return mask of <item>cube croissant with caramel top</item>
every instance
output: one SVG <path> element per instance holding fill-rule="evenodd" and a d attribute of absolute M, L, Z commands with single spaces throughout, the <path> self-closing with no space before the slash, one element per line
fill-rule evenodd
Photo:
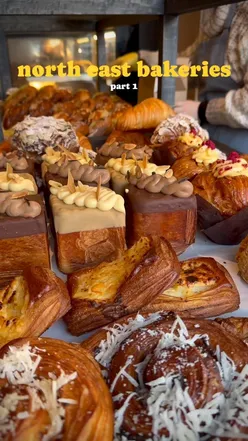
<path fill-rule="evenodd" d="M 68 274 L 84 267 L 96 265 L 103 261 L 110 261 L 116 258 L 125 248 L 125 216 L 124 199 L 108 188 L 102 187 L 100 181 L 97 187 L 91 187 L 83 184 L 79 181 L 76 186 L 70 172 L 69 171 L 67 186 L 64 186 L 58 182 L 50 181 L 50 203 L 53 216 L 54 228 L 56 233 L 57 253 L 57 258 L 59 269 L 63 272 Z"/>

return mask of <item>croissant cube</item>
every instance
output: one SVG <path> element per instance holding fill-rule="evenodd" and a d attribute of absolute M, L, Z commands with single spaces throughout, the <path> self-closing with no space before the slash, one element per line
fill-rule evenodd
<path fill-rule="evenodd" d="M 102 211 L 97 208 L 78 207 L 74 204 L 70 205 L 66 204 L 55 195 L 51 195 L 50 200 L 56 237 L 56 248 L 57 260 L 59 268 L 64 274 L 69 274 L 78 270 L 84 267 L 96 265 L 103 261 L 110 261 L 115 259 L 125 248 L 125 212 L 118 211 L 113 208 L 107 211 Z"/>
<path fill-rule="evenodd" d="M 35 265 L 39 262 L 39 265 L 45 268 L 50 268 L 50 257 L 47 232 L 45 209 L 43 200 L 40 195 L 25 196 L 25 200 L 27 205 L 27 209 L 32 208 L 31 204 L 35 203 L 35 209 L 39 210 L 35 217 L 25 217 L 25 213 L 12 212 L 8 213 L 3 213 L 4 203 L 6 207 L 5 197 L 11 197 L 12 193 L 0 193 L 0 214 L 0 228 L 0 277 L 9 273 L 13 275 L 30 266 Z M 19 202 L 18 199 L 14 199 L 13 201 Z"/>
<path fill-rule="evenodd" d="M 160 122 L 175 114 L 172 108 L 166 103 L 159 99 L 155 98 L 148 98 L 143 101 L 132 108 L 128 109 L 117 119 L 116 128 L 118 130 L 125 131 L 129 131 L 147 129 L 155 129 Z"/>
<path fill-rule="evenodd" d="M 73 335 L 78 335 L 104 325 L 118 318 L 138 310 L 150 302 L 165 289 L 173 284 L 178 277 L 180 270 L 180 265 L 169 243 L 162 238 L 156 237 L 143 237 L 131 248 L 124 253 L 122 257 L 110 263 L 103 263 L 96 267 L 91 269 L 78 271 L 69 277 L 68 285 L 72 301 L 72 308 L 65 317 L 66 322 L 69 330 Z"/>
<path fill-rule="evenodd" d="M 59 340 L 44 338 L 25 338 L 11 343 L 3 348 L 0 353 L 0 368 L 1 382 L 0 389 L 2 418 L 1 416 L 0 436 L 1 440 L 18 441 L 52 440 L 79 441 L 113 441 L 113 412 L 111 396 L 102 375 L 99 367 L 89 352 L 78 346 Z"/>
<path fill-rule="evenodd" d="M 188 316 L 204 318 L 220 315 L 238 309 L 240 301 L 239 294 L 234 282 L 231 276 L 225 268 L 212 258 L 205 257 L 194 258 L 181 262 L 181 271 L 180 276 L 174 286 L 165 291 L 144 308 L 144 312 L 152 312 L 159 311 L 168 312 L 170 311 Z"/>
<path fill-rule="evenodd" d="M 150 193 L 147 191 L 130 184 L 125 195 L 125 202 L 127 217 L 126 223 L 127 235 L 127 244 L 130 246 L 141 237 L 144 235 L 158 235 L 163 237 L 170 242 L 177 254 L 181 254 L 189 246 L 193 243 L 195 239 L 197 218 L 197 210 L 196 199 L 194 195 L 186 198 L 172 196 L 159 193 Z"/>
<path fill-rule="evenodd" d="M 0 300 L 1 304 L 0 319 L 0 344 L 1 348 L 5 344 L 17 338 L 39 336 L 49 328 L 52 324 L 63 316 L 70 309 L 70 298 L 66 286 L 51 270 L 37 266 L 31 266 L 23 270 L 22 274 L 12 279 L 7 285 L 0 289 Z"/>

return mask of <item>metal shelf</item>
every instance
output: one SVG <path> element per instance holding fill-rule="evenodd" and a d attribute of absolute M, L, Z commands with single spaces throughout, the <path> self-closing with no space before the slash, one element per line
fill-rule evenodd
<path fill-rule="evenodd" d="M 136 24 L 159 17 L 160 30 L 160 64 L 164 60 L 169 60 L 172 64 L 176 64 L 177 52 L 178 24 L 178 16 L 181 14 L 230 3 L 237 3 L 237 0 L 0 0 L 0 98 L 4 98 L 6 91 L 11 85 L 11 81 L 7 47 L 6 36 L 31 35 L 56 35 L 87 31 L 96 31 L 98 35 L 98 65 L 105 63 L 105 49 L 103 31 L 107 28 L 113 28 L 123 25 Z M 170 104 L 174 104 L 176 78 L 163 77 L 160 79 L 159 96 Z"/>

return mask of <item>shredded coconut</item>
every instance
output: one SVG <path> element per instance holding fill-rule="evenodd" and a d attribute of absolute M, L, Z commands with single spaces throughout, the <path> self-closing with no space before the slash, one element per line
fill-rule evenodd
<path fill-rule="evenodd" d="M 28 343 L 20 347 L 10 346 L 8 351 L 0 361 L 0 379 L 7 379 L 8 383 L 14 386 L 26 384 L 28 395 L 19 395 L 15 392 L 5 395 L 1 401 L 0 412 L 0 435 L 5 435 L 9 432 L 15 432 L 15 423 L 11 413 L 16 411 L 19 401 L 24 400 L 29 400 L 31 413 L 39 409 L 45 409 L 48 413 L 51 424 L 47 429 L 47 433 L 42 437 L 42 441 L 49 441 L 53 439 L 61 433 L 63 427 L 65 415 L 65 408 L 62 404 L 76 404 L 75 400 L 64 398 L 57 398 L 58 391 L 65 385 L 74 380 L 77 376 L 77 372 L 67 375 L 62 371 L 57 379 L 54 374 L 49 375 L 49 379 L 37 379 L 36 371 L 42 359 L 40 355 L 36 353 L 37 348 L 32 350 Z M 30 415 L 29 411 L 18 412 L 16 418 L 20 420 L 27 419 Z"/>

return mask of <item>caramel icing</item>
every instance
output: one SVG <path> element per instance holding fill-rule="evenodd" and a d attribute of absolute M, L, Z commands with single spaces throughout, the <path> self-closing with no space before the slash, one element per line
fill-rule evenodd
<path fill-rule="evenodd" d="M 139 160 L 143 159 L 145 154 L 147 154 L 150 158 L 152 154 L 152 149 L 147 146 L 141 146 L 134 144 L 119 142 L 114 141 L 110 143 L 106 143 L 99 149 L 98 153 L 104 156 L 108 156 L 112 158 L 121 158 L 122 155 L 125 154 L 127 159 L 133 159 L 133 155 L 137 160 Z"/>
<path fill-rule="evenodd" d="M 244 176 L 248 176 L 248 165 L 247 161 L 243 158 L 240 157 L 234 161 L 232 160 L 221 161 L 217 161 L 213 166 L 212 171 L 214 177 L 219 178 L 227 177 Z"/>
<path fill-rule="evenodd" d="M 90 183 L 94 182 L 98 183 L 101 176 L 101 183 L 104 184 L 108 183 L 110 179 L 110 175 L 109 171 L 103 168 L 99 168 L 93 165 L 86 164 L 82 165 L 79 161 L 66 161 L 59 165 L 59 163 L 52 164 L 48 166 L 48 170 L 50 173 L 58 175 L 65 178 L 68 177 L 68 171 L 70 171 L 74 180 Z"/>
<path fill-rule="evenodd" d="M 63 164 L 63 162 L 73 161 L 77 161 L 81 164 L 88 164 L 91 160 L 88 154 L 84 149 L 81 153 L 76 153 L 69 151 L 64 150 L 66 149 L 60 150 L 56 150 L 50 147 L 46 148 L 45 153 L 42 157 L 43 161 L 50 165 L 60 163 L 58 164 Z"/>
<path fill-rule="evenodd" d="M 28 201 L 24 196 L 23 198 L 21 192 L 18 198 L 18 194 L 6 193 L 0 193 L 0 214 L 5 214 L 11 217 L 15 217 L 34 218 L 40 215 L 42 210 L 41 206 L 38 202 L 34 201 Z"/>
<path fill-rule="evenodd" d="M 226 155 L 219 150 L 215 148 L 216 149 L 213 149 L 205 145 L 194 151 L 192 157 L 197 163 L 202 164 L 205 166 L 212 164 L 218 160 L 224 160 L 226 159 Z"/>
<path fill-rule="evenodd" d="M 143 189 L 151 193 L 161 193 L 165 195 L 172 195 L 181 198 L 186 198 L 190 197 L 193 193 L 193 187 L 192 183 L 186 180 L 180 182 L 173 176 L 171 169 L 167 174 L 168 177 L 155 174 L 148 176 L 144 174 L 133 176 L 130 175 L 129 180 L 130 184 L 135 185 L 139 189 Z"/>
<path fill-rule="evenodd" d="M 124 203 L 124 199 L 119 195 L 109 189 L 104 187 L 100 187 L 100 191 L 98 188 L 84 185 L 79 181 L 78 186 L 75 186 L 74 191 L 70 190 L 68 186 L 64 186 L 57 182 L 53 181 L 49 181 L 50 189 L 51 194 L 56 195 L 58 199 L 62 200 L 65 204 L 70 205 L 75 205 L 79 207 L 91 208 L 92 209 L 98 208 L 99 210 L 104 212 L 109 211 L 113 209 L 122 213 L 125 213 Z"/>
<path fill-rule="evenodd" d="M 187 133 L 187 132 L 182 135 L 178 137 L 178 140 L 189 146 L 196 148 L 202 146 L 203 141 L 201 137 L 192 133 Z"/>
<path fill-rule="evenodd" d="M 21 175 L 20 175 L 16 173 L 0 172 L 0 190 L 5 191 L 17 192 L 22 191 L 27 191 L 30 193 L 37 194 L 38 190 L 36 184 L 32 175 L 25 173 Z"/>
<path fill-rule="evenodd" d="M 118 158 L 116 159 L 112 158 L 106 163 L 105 167 L 108 168 L 112 169 L 126 176 L 128 172 L 132 175 L 135 175 L 137 166 L 139 166 L 142 172 L 149 176 L 155 173 L 161 175 L 165 175 L 166 171 L 171 167 L 166 165 L 162 166 L 158 166 L 154 164 L 149 162 L 145 163 L 145 161 L 137 161 L 134 159 L 127 159 L 123 160 L 123 158 Z"/>
<path fill-rule="evenodd" d="M 2 168 L 6 168 L 8 162 L 10 164 L 12 168 L 18 171 L 20 171 L 24 170 L 28 167 L 28 163 L 26 158 L 22 156 L 19 156 L 17 151 L 12 151 L 14 152 L 10 152 L 4 153 L 5 152 L 0 152 L 0 169 Z"/>

